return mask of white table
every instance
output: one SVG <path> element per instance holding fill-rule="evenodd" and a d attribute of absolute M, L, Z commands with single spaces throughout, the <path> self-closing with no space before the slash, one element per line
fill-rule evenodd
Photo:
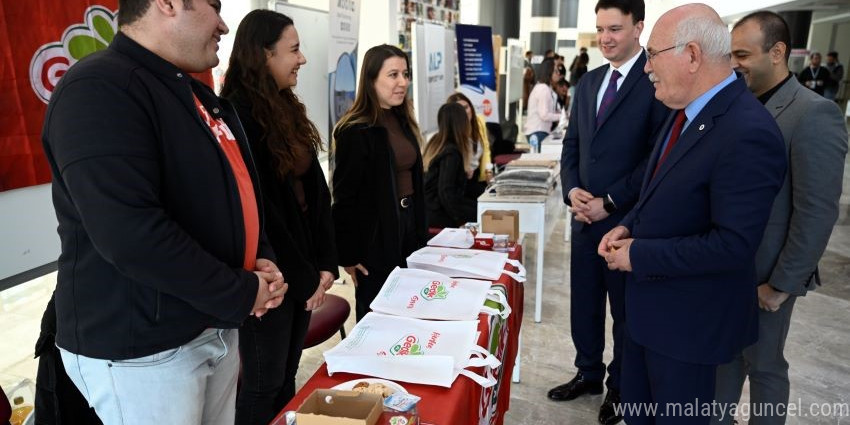
<path fill-rule="evenodd" d="M 485 210 L 515 210 L 519 212 L 519 233 L 535 233 L 537 237 L 536 256 L 535 297 L 535 309 L 534 318 L 535 322 L 541 322 L 542 310 L 542 297 L 545 243 L 552 231 L 557 217 L 562 214 L 564 206 L 560 188 L 558 184 L 548 195 L 524 196 L 500 196 L 493 194 L 485 193 L 478 198 L 477 212 L 479 223 L 482 222 L 482 216 Z M 560 181 L 558 176 L 555 181 Z"/>

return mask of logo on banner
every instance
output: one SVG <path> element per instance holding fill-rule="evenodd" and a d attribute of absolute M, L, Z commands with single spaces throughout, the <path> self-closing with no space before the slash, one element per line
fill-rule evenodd
<path fill-rule="evenodd" d="M 488 99 L 484 99 L 482 103 L 483 108 L 483 112 L 485 116 L 490 116 L 492 113 L 492 104 L 490 100 Z"/>
<path fill-rule="evenodd" d="M 421 293 L 422 297 L 426 300 L 443 299 L 447 299 L 448 291 L 441 281 L 433 281 L 422 289 Z"/>
<path fill-rule="evenodd" d="M 436 71 L 441 69 L 443 59 L 442 52 L 433 52 L 429 54 L 429 62 L 428 71 Z"/>
<path fill-rule="evenodd" d="M 98 5 L 87 7 L 83 15 L 84 22 L 71 25 L 64 31 L 60 41 L 45 44 L 38 48 L 31 60 L 29 70 L 31 86 L 35 93 L 44 103 L 48 103 L 51 95 L 57 84 L 68 68 L 86 56 L 97 51 L 106 49 L 117 32 L 116 12 L 112 12 L 108 8 Z"/>
<path fill-rule="evenodd" d="M 425 354 L 421 345 L 418 339 L 415 335 L 411 334 L 402 338 L 390 348 L 390 354 L 397 356 L 412 355 L 423 355 Z"/>

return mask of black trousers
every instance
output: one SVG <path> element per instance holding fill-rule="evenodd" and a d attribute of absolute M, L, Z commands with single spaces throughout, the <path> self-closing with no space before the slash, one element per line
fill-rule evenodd
<path fill-rule="evenodd" d="M 239 346 L 242 367 L 241 384 L 236 403 L 236 425 L 258 424 L 267 425 L 295 395 L 295 379 L 311 315 L 311 312 L 305 311 L 303 302 L 285 296 L 283 303 L 278 308 L 270 310 L 259 319 L 249 315 L 239 331 Z"/>
<path fill-rule="evenodd" d="M 396 266 L 406 267 L 406 261 L 402 260 L 400 264 L 387 264 L 386 257 L 388 253 L 373 250 L 368 254 L 367 263 L 363 265 L 369 273 L 368 277 L 357 270 L 356 275 L 358 285 L 355 290 L 356 307 L 355 305 L 356 320 L 360 321 L 370 310 L 370 305 L 377 295 L 389 275 Z M 400 227 L 403 259 L 419 248 L 416 235 L 414 206 L 412 204 L 407 208 L 399 208 Z"/>

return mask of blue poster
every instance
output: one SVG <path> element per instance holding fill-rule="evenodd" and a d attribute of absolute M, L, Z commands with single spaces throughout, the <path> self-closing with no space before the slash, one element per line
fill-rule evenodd
<path fill-rule="evenodd" d="M 486 121 L 498 123 L 498 95 L 496 90 L 497 74 L 493 55 L 492 32 L 492 27 L 457 24 L 455 28 L 458 58 L 460 89 L 473 103 L 477 113 L 483 115 Z"/>

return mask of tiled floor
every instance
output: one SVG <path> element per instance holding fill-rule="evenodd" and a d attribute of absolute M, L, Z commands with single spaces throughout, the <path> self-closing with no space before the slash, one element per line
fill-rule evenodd
<path fill-rule="evenodd" d="M 785 353 L 791 366 L 791 400 L 801 400 L 805 411 L 812 403 L 843 406 L 846 412 L 850 400 L 850 268 L 850 161 L 845 171 L 844 192 L 841 203 L 842 212 L 820 266 L 825 286 L 797 302 Z M 602 396 L 585 397 L 569 402 L 558 403 L 547 400 L 545 394 L 548 389 L 570 379 L 575 372 L 572 362 L 575 352 L 569 337 L 570 331 L 568 316 L 569 293 L 568 274 L 569 243 L 563 242 L 564 219 L 558 222 L 545 250 L 545 294 L 542 323 L 533 323 L 534 282 L 527 283 L 522 352 L 522 381 L 512 387 L 511 408 L 506 418 L 505 424 L 594 424 Z M 0 385 L 7 389 L 25 379 L 34 379 L 36 368 L 32 355 L 43 309 L 55 284 L 53 274 L 35 281 L 0 293 L 0 379 Z M 321 353 L 338 342 L 337 336 L 325 343 L 305 351 L 298 379 L 301 383 L 317 369 L 321 362 Z M 850 412 L 847 416 L 789 417 L 787 424 L 850 424 Z M 335 286 L 331 291 L 353 301 L 353 287 L 349 284 Z M 526 259 L 529 277 L 534 277 L 534 253 L 529 248 Z M 526 239 L 526 246 L 534 246 L 534 236 Z M 352 329 L 353 314 L 345 328 Z M 610 359 L 610 339 L 605 356 Z"/>

